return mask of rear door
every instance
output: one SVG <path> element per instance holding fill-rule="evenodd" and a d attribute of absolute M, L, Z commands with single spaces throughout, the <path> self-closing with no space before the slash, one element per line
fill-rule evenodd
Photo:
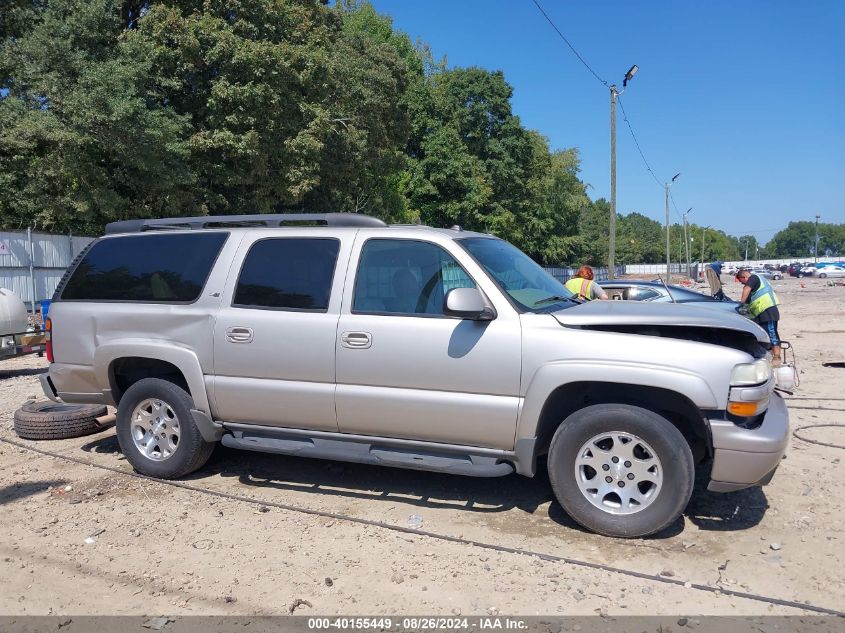
<path fill-rule="evenodd" d="M 337 431 L 337 424 L 334 401 L 335 375 L 335 340 L 346 264 L 354 231 L 337 230 L 329 234 L 323 229 L 299 229 L 294 232 L 280 230 L 256 232 L 256 236 L 243 242 L 231 271 L 214 330 L 214 368 L 213 389 L 217 418 L 225 421 L 281 427 Z"/>

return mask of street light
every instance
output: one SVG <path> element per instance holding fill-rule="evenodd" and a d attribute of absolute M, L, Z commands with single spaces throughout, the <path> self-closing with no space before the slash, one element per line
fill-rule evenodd
<path fill-rule="evenodd" d="M 684 227 L 684 241 L 686 249 L 687 272 L 687 276 L 689 276 L 691 267 L 690 250 L 690 246 L 688 237 L 687 224 L 687 215 L 694 210 L 691 206 L 683 215 Z"/>
<path fill-rule="evenodd" d="M 814 264 L 818 264 L 818 244 L 819 240 L 818 231 L 818 223 L 821 215 L 815 215 L 815 229 L 814 252 Z"/>
<path fill-rule="evenodd" d="M 628 83 L 638 71 L 638 65 L 633 65 L 626 73 L 623 79 L 623 88 L 620 92 L 615 84 L 610 85 L 610 116 L 611 158 L 610 173 L 611 187 L 611 205 L 609 231 L 608 274 L 611 279 L 615 276 L 616 218 L 616 119 L 615 110 L 616 98 L 623 93 Z"/>
<path fill-rule="evenodd" d="M 709 226 L 702 228 L 702 235 L 701 256 L 701 263 L 703 267 L 704 261 L 704 257 L 705 235 L 705 231 L 711 227 Z"/>
<path fill-rule="evenodd" d="M 677 173 L 672 178 L 670 182 L 665 183 L 665 217 L 666 239 L 666 270 L 667 282 L 670 278 L 670 236 L 669 213 L 669 189 L 671 185 L 681 174 Z"/>
<path fill-rule="evenodd" d="M 637 65 L 633 65 L 627 72 L 624 78 L 623 83 L 623 91 L 627 87 L 627 83 L 635 76 L 639 69 Z"/>

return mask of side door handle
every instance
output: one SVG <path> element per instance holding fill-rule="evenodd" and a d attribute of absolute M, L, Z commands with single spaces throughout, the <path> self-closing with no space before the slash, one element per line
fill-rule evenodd
<path fill-rule="evenodd" d="M 239 326 L 231 327 L 226 330 L 226 341 L 234 343 L 249 343 L 253 341 L 253 332 L 252 328 Z"/>
<path fill-rule="evenodd" d="M 371 347 L 372 343 L 372 337 L 370 333 L 357 331 L 350 331 L 341 333 L 341 342 L 342 346 L 353 349 L 366 349 Z"/>

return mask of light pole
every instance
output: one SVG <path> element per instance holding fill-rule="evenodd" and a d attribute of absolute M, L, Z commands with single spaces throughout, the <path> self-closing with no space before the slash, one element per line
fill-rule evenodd
<path fill-rule="evenodd" d="M 623 93 L 628 83 L 638 71 L 638 65 L 633 65 L 627 72 L 623 80 L 623 88 L 620 92 L 614 83 L 610 87 L 610 125 L 611 163 L 610 167 L 611 205 L 609 231 L 608 274 L 611 279 L 615 276 L 616 218 L 616 116 L 615 112 L 616 98 Z"/>
<path fill-rule="evenodd" d="M 669 191 L 671 184 L 682 174 L 678 173 L 674 176 L 673 176 L 670 182 L 665 183 L 665 217 L 666 239 L 666 269 L 667 283 L 670 278 L 670 236 L 669 213 Z"/>
<path fill-rule="evenodd" d="M 818 243 L 819 239 L 818 234 L 818 223 L 821 215 L 815 215 L 815 230 L 814 253 L 814 264 L 817 264 L 818 254 Z"/>
<path fill-rule="evenodd" d="M 745 242 L 745 254 L 744 261 L 748 262 L 748 239 L 746 239 Z"/>
<path fill-rule="evenodd" d="M 704 254 L 705 238 L 705 234 L 706 230 L 710 228 L 709 226 L 702 228 L 702 236 L 701 257 L 701 262 L 703 267 L 704 261 Z"/>
<path fill-rule="evenodd" d="M 688 227 L 687 217 L 689 213 L 694 209 L 690 208 L 683 214 L 684 226 L 684 241 L 686 249 L 687 276 L 689 276 L 691 267 L 690 250 L 690 246 L 688 236 L 688 232 L 687 225 Z"/>

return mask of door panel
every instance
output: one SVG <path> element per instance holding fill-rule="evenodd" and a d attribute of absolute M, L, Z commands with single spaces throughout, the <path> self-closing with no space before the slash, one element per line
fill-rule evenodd
<path fill-rule="evenodd" d="M 476 284 L 466 271 L 474 263 L 459 260 L 463 252 L 452 243 L 453 251 L 445 244 L 413 249 L 407 245 L 420 240 L 370 240 L 374 242 L 402 242 L 394 253 L 388 245 L 367 251 L 365 230 L 361 232 L 352 257 L 364 247 L 363 265 L 356 279 L 349 278 L 338 330 L 336 399 L 339 429 L 344 432 L 505 449 L 512 449 L 519 401 L 521 337 L 518 315 L 498 304 L 499 315 L 494 321 L 478 322 L 442 316 L 442 300 L 448 289 Z M 342 338 L 351 334 L 365 335 L 368 346 L 351 345 Z"/>
<path fill-rule="evenodd" d="M 335 273 L 336 260 L 345 268 L 353 233 L 344 239 L 325 239 L 325 232 L 303 229 L 304 234 L 296 237 L 279 237 L 279 232 L 257 232 L 256 238 L 245 240 L 236 262 L 246 258 L 243 268 L 233 269 L 214 329 L 214 392 L 217 418 L 225 421 L 294 428 L 337 431 L 334 397 L 335 377 L 335 346 L 344 275 Z"/>
<path fill-rule="evenodd" d="M 334 405 L 334 347 L 338 315 L 238 309 L 229 307 L 221 310 L 215 326 L 215 397 L 219 418 L 227 421 L 336 431 L 337 427 Z M 229 342 L 226 330 L 241 327 L 251 327 L 253 339 L 250 343 Z"/>

